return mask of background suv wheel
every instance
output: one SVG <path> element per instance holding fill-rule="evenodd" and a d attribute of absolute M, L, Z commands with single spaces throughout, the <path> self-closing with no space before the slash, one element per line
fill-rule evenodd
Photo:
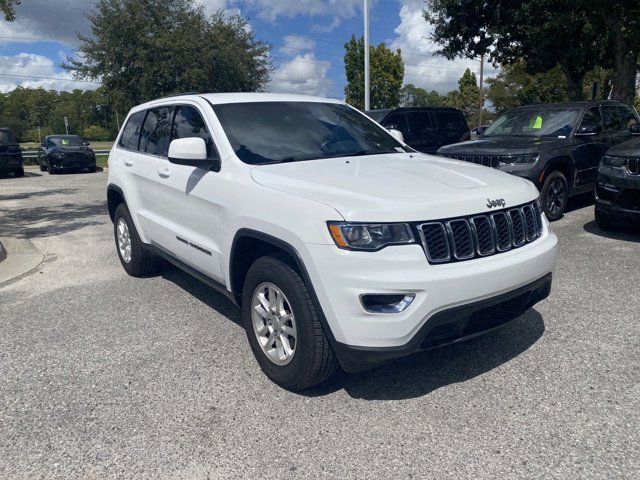
<path fill-rule="evenodd" d="M 330 377 L 337 369 L 337 361 L 325 334 L 305 283 L 299 274 L 284 255 L 264 256 L 255 261 L 248 271 L 243 288 L 242 312 L 243 322 L 251 348 L 261 368 L 270 379 L 282 387 L 292 390 L 301 390 L 317 384 Z"/>
<path fill-rule="evenodd" d="M 554 171 L 545 178 L 541 194 L 542 205 L 545 213 L 549 221 L 554 221 L 561 218 L 566 208 L 569 192 L 568 183 L 564 174 L 558 171 Z"/>

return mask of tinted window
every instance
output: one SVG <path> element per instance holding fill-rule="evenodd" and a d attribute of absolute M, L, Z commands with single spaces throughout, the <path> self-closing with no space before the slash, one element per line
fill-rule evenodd
<path fill-rule="evenodd" d="M 171 133 L 171 124 L 172 120 L 171 115 L 173 110 L 172 107 L 160 107 L 149 110 L 145 119 L 141 133 L 139 150 L 154 155 L 167 156 Z"/>
<path fill-rule="evenodd" d="M 15 139 L 11 131 L 7 130 L 0 130 L 0 143 L 15 143 Z"/>
<path fill-rule="evenodd" d="M 616 131 L 622 129 L 622 123 L 620 115 L 620 109 L 616 106 L 603 106 L 602 108 L 603 112 L 604 128 L 607 131 Z"/>
<path fill-rule="evenodd" d="M 399 113 L 394 113 L 389 116 L 384 122 L 384 126 L 395 126 L 400 132 L 406 133 L 408 129 L 407 126 L 406 116 L 402 113 L 398 112 Z"/>
<path fill-rule="evenodd" d="M 414 134 L 419 135 L 426 132 L 435 129 L 429 112 L 424 111 L 422 112 L 407 112 L 408 121 L 410 129 Z"/>
<path fill-rule="evenodd" d="M 215 105 L 214 110 L 237 156 L 245 163 L 253 164 L 302 161 L 306 160 L 400 152 L 405 151 L 400 143 L 373 121 L 344 104 L 309 102 L 253 102 Z"/>
<path fill-rule="evenodd" d="M 83 146 L 83 140 L 78 136 L 61 136 L 59 137 L 49 137 L 49 141 L 51 146 L 63 147 L 74 146 Z"/>
<path fill-rule="evenodd" d="M 132 114 L 129 118 L 123 130 L 119 143 L 120 147 L 133 150 L 137 150 L 138 148 L 139 137 L 141 128 L 146 112 L 146 110 Z"/>
<path fill-rule="evenodd" d="M 551 108 L 543 108 L 539 109 L 529 108 L 525 109 L 514 109 L 507 112 L 503 115 L 483 133 L 483 137 L 508 136 L 559 137 L 564 138 L 571 133 L 581 111 L 577 109 Z"/>
<path fill-rule="evenodd" d="M 619 107 L 624 129 L 628 129 L 632 124 L 638 123 L 637 114 L 633 108 L 626 105 Z"/>
<path fill-rule="evenodd" d="M 439 127 L 443 129 L 456 130 L 466 129 L 465 121 L 463 115 L 458 112 L 435 112 L 434 114 L 436 117 Z"/>
<path fill-rule="evenodd" d="M 171 140 L 181 138 L 198 137 L 203 139 L 207 147 L 207 154 L 208 158 L 215 158 L 216 154 L 212 138 L 200 113 L 196 108 L 189 106 L 177 106 L 176 111 Z"/>
<path fill-rule="evenodd" d="M 600 109 L 597 107 L 592 107 L 587 110 L 584 115 L 583 119 L 581 123 L 581 127 L 595 127 L 603 125 L 602 118 L 600 113 Z"/>

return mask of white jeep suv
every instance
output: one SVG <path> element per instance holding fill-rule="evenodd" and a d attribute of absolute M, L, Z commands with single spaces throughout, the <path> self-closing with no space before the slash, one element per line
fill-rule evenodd
<path fill-rule="evenodd" d="M 160 256 L 228 296 L 241 309 L 248 340 L 262 370 L 277 384 L 297 391 L 329 378 L 339 364 L 347 372 L 359 371 L 383 361 L 474 337 L 509 322 L 549 295 L 558 243 L 539 207 L 537 190 L 531 182 L 487 167 L 417 153 L 360 112 L 340 101 L 302 96 L 257 93 L 185 95 L 160 99 L 132 108 L 110 154 L 107 196 L 119 256 L 124 269 L 132 276 L 151 275 Z"/>

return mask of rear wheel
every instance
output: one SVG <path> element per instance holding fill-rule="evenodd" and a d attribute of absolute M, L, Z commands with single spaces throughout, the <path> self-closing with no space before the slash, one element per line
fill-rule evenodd
<path fill-rule="evenodd" d="M 19 168 L 14 171 L 14 176 L 17 177 L 23 177 L 24 175 L 24 168 Z"/>
<path fill-rule="evenodd" d="M 261 257 L 249 268 L 243 289 L 242 316 L 248 339 L 253 352 L 263 372 L 273 381 L 284 388 L 292 390 L 303 390 L 324 381 L 334 373 L 338 365 L 304 281 L 299 274 L 289 263 L 285 257 L 276 255 Z"/>
<path fill-rule="evenodd" d="M 546 177 L 542 188 L 541 197 L 544 211 L 549 221 L 555 221 L 562 217 L 567 205 L 569 191 L 567 179 L 562 172 L 554 171 Z"/>
<path fill-rule="evenodd" d="M 114 234 L 117 252 L 122 265 L 126 272 L 131 276 L 140 277 L 148 276 L 157 270 L 157 258 L 147 250 L 145 246 L 139 237 L 129 212 L 125 204 L 121 203 L 115 210 L 114 219 Z"/>
<path fill-rule="evenodd" d="M 45 164 L 41 164 L 39 165 L 40 171 L 47 171 L 47 168 Z"/>

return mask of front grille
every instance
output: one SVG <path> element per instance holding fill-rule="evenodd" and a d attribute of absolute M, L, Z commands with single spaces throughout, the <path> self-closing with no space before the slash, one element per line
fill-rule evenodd
<path fill-rule="evenodd" d="M 536 201 L 521 206 L 496 212 L 452 219 L 447 219 L 429 222 L 418 225 L 418 230 L 429 263 L 436 264 L 448 263 L 493 255 L 511 250 L 532 242 L 542 235 L 543 227 L 540 207 Z"/>
<path fill-rule="evenodd" d="M 509 161 L 510 157 L 506 155 L 469 155 L 447 154 L 442 155 L 448 158 L 460 160 L 485 166 L 495 168 L 499 168 L 501 162 L 506 163 L 514 160 L 510 160 Z"/>
<path fill-rule="evenodd" d="M 640 158 L 628 158 L 627 163 L 627 169 L 630 175 L 639 175 L 640 173 Z"/>

